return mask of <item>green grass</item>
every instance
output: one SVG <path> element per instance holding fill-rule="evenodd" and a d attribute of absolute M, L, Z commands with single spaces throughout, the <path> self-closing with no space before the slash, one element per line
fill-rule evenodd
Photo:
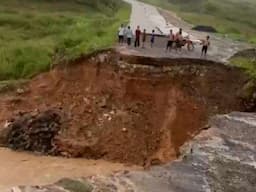
<path fill-rule="evenodd" d="M 1 0 L 0 7 L 0 80 L 27 78 L 31 77 L 43 71 L 49 70 L 50 66 L 53 62 L 57 63 L 66 60 L 71 60 L 78 57 L 83 54 L 91 52 L 98 49 L 107 48 L 113 45 L 116 37 L 116 30 L 120 24 L 127 21 L 129 17 L 130 9 L 129 5 L 125 4 L 118 0 L 96 0 L 92 1 L 82 0 L 63 0 L 59 1 L 51 0 Z"/>
<path fill-rule="evenodd" d="M 244 69 L 248 75 L 251 75 L 249 76 L 256 80 L 256 58 L 239 57 L 235 57 L 231 59 L 230 62 L 233 65 Z"/>
<path fill-rule="evenodd" d="M 254 0 L 196 0 L 142 0 L 142 1 L 151 3 L 163 8 L 168 9 L 175 11 L 178 15 L 186 21 L 193 24 L 198 25 L 208 25 L 212 26 L 217 29 L 219 33 L 227 35 L 233 39 L 245 41 L 256 44 L 256 1 Z"/>

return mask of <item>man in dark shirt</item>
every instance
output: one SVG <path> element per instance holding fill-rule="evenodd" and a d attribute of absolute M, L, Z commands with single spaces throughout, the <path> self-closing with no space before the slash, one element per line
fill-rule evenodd
<path fill-rule="evenodd" d="M 142 34 L 142 48 L 145 48 L 146 38 L 146 34 L 147 36 L 146 31 L 146 30 L 145 28 Z"/>
<path fill-rule="evenodd" d="M 135 47 L 140 47 L 140 37 L 141 33 L 140 26 L 137 26 L 137 28 L 135 32 Z"/>

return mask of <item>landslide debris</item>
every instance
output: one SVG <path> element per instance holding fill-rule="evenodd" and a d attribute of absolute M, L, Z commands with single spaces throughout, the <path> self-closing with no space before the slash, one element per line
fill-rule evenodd
<path fill-rule="evenodd" d="M 43 154 L 49 154 L 54 155 L 57 153 L 55 145 L 55 138 L 61 128 L 61 116 L 59 111 L 53 110 L 46 110 L 48 111 L 29 113 L 27 112 L 19 114 L 10 121 L 8 126 L 9 132 L 7 139 L 7 146 L 15 150 L 24 150 L 42 153 Z"/>

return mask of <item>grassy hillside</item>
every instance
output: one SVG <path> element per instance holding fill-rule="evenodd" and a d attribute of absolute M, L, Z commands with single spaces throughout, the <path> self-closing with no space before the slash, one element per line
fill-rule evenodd
<path fill-rule="evenodd" d="M 58 62 L 62 60 L 67 60 L 75 58 L 82 54 L 90 52 L 94 50 L 111 46 L 115 40 L 116 31 L 120 23 L 127 21 L 129 15 L 130 7 L 118 0 L 92 0 L 94 1 L 85 0 L 1 0 L 0 7 L 0 80 L 24 78 L 30 77 L 42 71 L 48 70 L 52 62 Z"/>
<path fill-rule="evenodd" d="M 243 68 L 252 78 L 256 80 L 256 49 L 248 49 L 250 50 L 245 50 L 240 52 L 236 54 L 230 59 L 230 63 L 233 65 Z"/>
<path fill-rule="evenodd" d="M 180 16 L 185 20 L 196 25 L 202 24 L 203 25 L 210 25 L 216 28 L 219 32 L 223 34 L 227 34 L 231 37 L 240 40 L 242 40 L 256 44 L 256 0 L 141 0 L 143 1 L 151 3 L 161 7 L 173 10 Z"/>

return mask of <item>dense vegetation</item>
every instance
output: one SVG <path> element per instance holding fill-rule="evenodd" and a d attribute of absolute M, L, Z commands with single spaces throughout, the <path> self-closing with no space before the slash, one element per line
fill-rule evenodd
<path fill-rule="evenodd" d="M 217 29 L 220 33 L 229 35 L 231 37 L 240 40 L 242 40 L 253 43 L 256 43 L 256 1 L 254 0 L 197 0 L 142 0 L 147 2 L 166 8 L 173 10 L 180 16 L 185 20 L 196 25 L 210 25 Z"/>
<path fill-rule="evenodd" d="M 0 7 L 0 80 L 24 78 L 30 77 L 42 71 L 48 70 L 52 62 L 58 62 L 62 60 L 69 60 L 94 50 L 111 46 L 115 40 L 116 31 L 120 23 L 124 22 L 128 19 L 130 9 L 128 5 L 118 0 L 60 0 L 1 0 Z"/>

